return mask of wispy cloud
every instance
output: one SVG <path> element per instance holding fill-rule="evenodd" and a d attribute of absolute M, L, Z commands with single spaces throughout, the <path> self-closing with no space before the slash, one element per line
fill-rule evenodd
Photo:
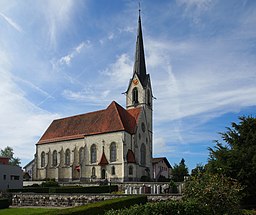
<path fill-rule="evenodd" d="M 13 147 L 15 151 L 15 156 L 16 156 L 22 159 L 32 159 L 33 157 L 34 149 L 33 145 L 37 142 L 39 138 L 41 133 L 54 118 L 59 117 L 57 114 L 51 113 L 39 108 L 29 101 L 26 97 L 24 91 L 22 91 L 16 83 L 11 72 L 12 65 L 9 60 L 8 56 L 4 53 L 0 51 L 1 62 L 0 63 L 0 79 L 1 83 L 0 94 L 1 98 L 0 103 L 1 108 L 0 111 L 0 115 L 1 123 L 0 128 L 2 132 L 0 134 L 1 145 L 1 149 L 7 146 Z"/>
<path fill-rule="evenodd" d="M 87 42 L 82 42 L 76 47 L 72 50 L 72 52 L 60 58 L 60 60 L 58 60 L 59 64 L 64 65 L 62 64 L 66 65 L 70 65 L 72 60 L 73 60 L 73 58 L 77 56 L 77 55 L 81 53 L 82 49 L 83 49 L 90 46 L 90 41 L 85 41 Z"/>
<path fill-rule="evenodd" d="M 9 17 L 8 17 L 4 14 L 0 12 L 0 16 L 12 27 L 17 31 L 19 32 L 23 32 L 23 29 L 20 27 L 22 26 L 20 26 L 14 21 Z"/>

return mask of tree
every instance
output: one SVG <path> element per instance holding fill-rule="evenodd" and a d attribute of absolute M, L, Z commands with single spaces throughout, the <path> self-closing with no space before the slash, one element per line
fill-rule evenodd
<path fill-rule="evenodd" d="M 236 179 L 245 187 L 244 191 L 246 196 L 244 199 L 244 203 L 251 204 L 256 202 L 256 140 L 256 118 L 250 117 L 240 117 L 239 120 L 240 120 L 238 124 L 233 122 L 230 129 L 228 126 L 226 133 L 220 133 L 223 140 L 225 144 L 220 143 L 219 141 L 216 141 L 216 146 L 213 148 L 209 148 L 210 153 L 208 163 L 206 166 L 207 171 L 213 173 L 219 173 L 231 178 Z"/>
<path fill-rule="evenodd" d="M 195 176 L 191 176 L 189 180 L 186 182 L 184 196 L 186 200 L 193 200 L 200 204 L 202 208 L 206 208 L 209 210 L 208 214 L 221 215 L 226 214 L 230 214 L 234 215 L 237 214 L 241 214 L 239 208 L 240 210 L 240 202 L 241 196 L 240 192 L 242 189 L 241 185 L 236 181 L 230 178 L 225 177 L 224 175 L 216 174 L 211 174 L 204 172 L 206 173 L 199 173 Z"/>
<path fill-rule="evenodd" d="M 8 157 L 9 159 L 9 163 L 10 165 L 19 166 L 20 164 L 21 163 L 19 158 L 15 157 L 14 156 L 13 148 L 12 148 L 9 146 L 7 146 L 7 147 L 2 150 L 1 148 L 1 151 L 0 156 L 4 157 Z"/>
<path fill-rule="evenodd" d="M 197 165 L 193 170 L 192 168 L 191 175 L 192 176 L 196 176 L 196 175 L 204 173 L 206 170 L 205 171 L 205 166 L 201 164 L 197 164 Z"/>
<path fill-rule="evenodd" d="M 188 169 L 185 163 L 185 160 L 182 158 L 179 164 L 180 165 L 174 164 L 174 166 L 172 172 L 172 174 L 173 178 L 172 178 L 175 182 L 179 182 L 184 181 L 184 176 L 188 176 L 189 175 L 188 173 Z"/>

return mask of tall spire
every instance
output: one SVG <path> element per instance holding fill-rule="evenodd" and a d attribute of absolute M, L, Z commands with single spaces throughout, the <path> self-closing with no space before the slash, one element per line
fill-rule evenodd
<path fill-rule="evenodd" d="M 134 70 L 133 72 L 137 74 L 143 86 L 145 86 L 147 77 L 146 72 L 146 68 L 144 52 L 143 40 L 141 23 L 140 8 L 139 11 L 138 28 L 137 33 L 136 50 L 135 55 Z"/>

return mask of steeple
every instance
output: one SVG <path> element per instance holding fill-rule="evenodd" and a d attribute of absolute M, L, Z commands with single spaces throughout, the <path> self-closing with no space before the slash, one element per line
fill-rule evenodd
<path fill-rule="evenodd" d="M 141 23 L 140 9 L 139 11 L 138 28 L 137 33 L 136 50 L 135 55 L 135 59 L 133 72 L 135 75 L 135 72 L 138 76 L 144 88 L 146 86 L 147 80 L 146 68 L 144 52 L 143 40 Z"/>

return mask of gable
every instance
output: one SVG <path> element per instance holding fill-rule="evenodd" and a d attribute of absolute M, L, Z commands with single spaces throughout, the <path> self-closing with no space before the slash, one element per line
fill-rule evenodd
<path fill-rule="evenodd" d="M 39 141 L 38 144 L 54 142 L 66 140 L 85 138 L 83 137 L 85 136 L 106 133 L 118 131 L 125 131 L 131 134 L 134 134 L 137 124 L 137 119 L 139 116 L 142 108 L 136 108 L 133 110 L 126 110 L 117 103 L 113 101 L 106 109 L 94 112 L 73 116 L 61 119 L 54 120 L 50 125 Z"/>

